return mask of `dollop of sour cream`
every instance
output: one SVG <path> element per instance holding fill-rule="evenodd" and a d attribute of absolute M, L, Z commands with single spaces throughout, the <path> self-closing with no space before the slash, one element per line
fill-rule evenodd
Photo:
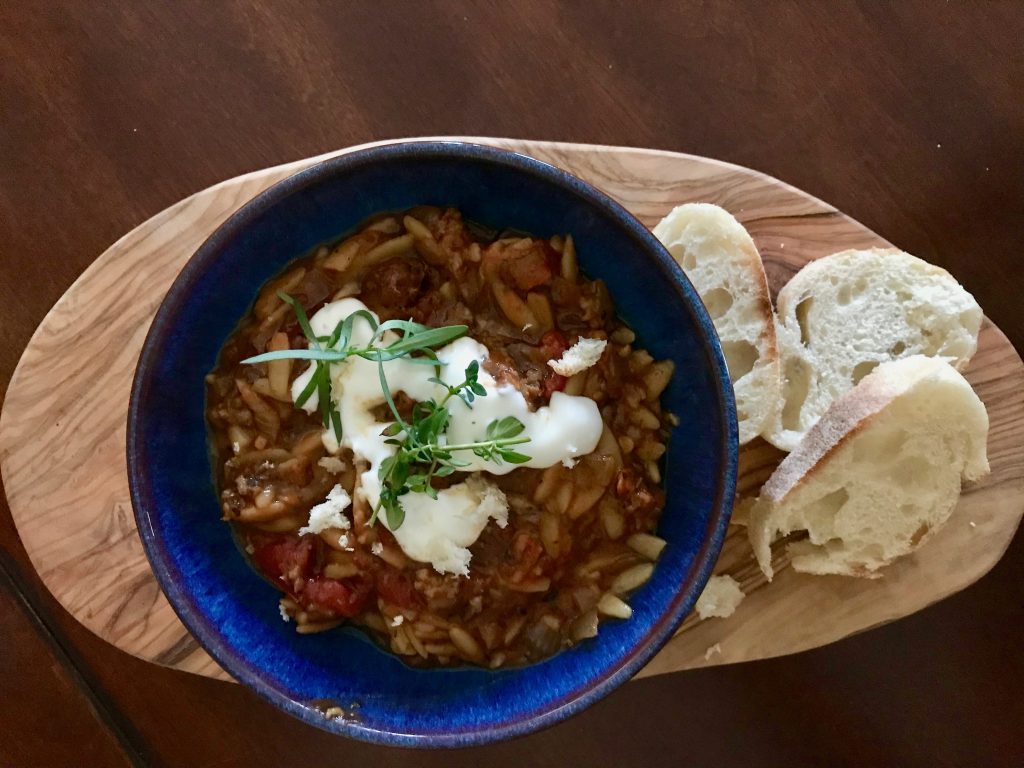
<path fill-rule="evenodd" d="M 478 380 L 487 393 L 469 406 L 458 398 L 451 398 L 446 405 L 451 416 L 446 436 L 449 444 L 483 441 L 488 423 L 512 415 L 526 427 L 520 436 L 530 440 L 515 449 L 531 457 L 526 463 L 516 465 L 480 459 L 467 450 L 458 456 L 469 463 L 464 472 L 503 475 L 520 466 L 546 468 L 593 452 L 604 428 L 597 404 L 590 398 L 554 392 L 548 405 L 531 412 L 523 394 L 512 385 L 499 383 L 482 368 L 490 353 L 486 346 L 465 336 L 435 351 L 442 365 L 440 379 L 452 387 L 464 381 L 466 367 L 475 359 L 480 365 Z M 409 493 L 401 498 L 406 520 L 393 533 L 400 547 L 411 559 L 430 563 L 441 573 L 468 574 L 469 548 L 477 539 L 491 518 L 503 526 L 507 518 L 507 505 L 499 489 L 476 474 L 439 492 L 436 500 L 423 493 Z M 343 436 L 340 446 L 332 430 L 325 429 L 322 437 L 325 447 L 334 455 L 344 446 L 370 465 L 368 470 L 361 474 L 358 492 L 372 508 L 379 502 L 381 487 L 378 475 L 379 464 L 396 452 L 381 433 L 388 423 L 375 420 L 372 411 L 385 402 L 376 362 L 355 357 L 331 366 L 332 398 L 342 418 Z M 437 374 L 434 368 L 400 359 L 384 362 L 384 375 L 392 394 L 401 391 L 414 400 L 442 400 L 447 390 L 429 379 Z M 317 336 L 329 336 L 338 324 L 357 311 L 370 311 L 359 299 L 345 298 L 326 305 L 310 318 L 311 329 Z M 363 346 L 369 343 L 374 333 L 365 318 L 355 319 L 350 343 Z M 292 382 L 293 401 L 303 391 L 314 371 L 312 365 Z M 319 406 L 316 392 L 302 407 L 312 414 Z M 385 346 L 398 337 L 385 335 L 379 346 Z M 378 521 L 388 525 L 382 514 Z"/>

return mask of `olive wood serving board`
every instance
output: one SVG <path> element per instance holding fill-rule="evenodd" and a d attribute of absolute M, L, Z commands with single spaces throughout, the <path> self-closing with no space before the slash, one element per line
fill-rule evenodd
<path fill-rule="evenodd" d="M 182 626 L 157 585 L 137 534 L 126 478 L 125 433 L 130 384 L 146 331 L 168 287 L 193 252 L 224 219 L 261 190 L 333 153 L 243 175 L 192 195 L 133 229 L 99 256 L 49 312 L 33 336 L 12 378 L 0 420 L 0 467 L 13 518 L 32 563 L 53 595 L 82 624 L 123 651 L 156 663 L 212 677 L 231 680 Z M 918 552 L 885 569 L 883 578 L 871 580 L 798 574 L 788 567 L 781 545 L 776 545 L 776 579 L 769 585 L 756 566 L 743 527 L 732 526 L 715 572 L 733 574 L 747 596 L 732 618 L 700 621 L 692 615 L 641 676 L 777 656 L 817 647 L 913 613 L 972 584 L 994 566 L 1008 546 L 1024 510 L 1024 365 L 1006 337 L 986 318 L 979 338 L 979 349 L 965 374 L 987 406 L 991 422 L 988 449 L 992 475 L 966 490 L 949 523 Z M 482 138 L 468 140 L 512 149 L 564 168 L 605 190 L 651 227 L 673 206 L 688 201 L 715 202 L 732 212 L 749 230 L 763 255 L 774 294 L 805 262 L 847 248 L 889 245 L 884 239 L 822 201 L 762 173 L 702 157 L 645 149 Z M 783 455 L 759 440 L 741 450 L 740 494 L 753 495 Z M 58 356 L 63 379 L 55 383 L 52 373 Z"/>

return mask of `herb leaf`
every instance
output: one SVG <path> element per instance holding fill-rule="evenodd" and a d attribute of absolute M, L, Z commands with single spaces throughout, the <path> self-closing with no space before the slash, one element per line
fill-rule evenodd
<path fill-rule="evenodd" d="M 302 408 L 316 392 L 324 428 L 333 431 L 340 444 L 343 434 L 341 416 L 332 399 L 330 366 L 356 356 L 377 363 L 379 381 L 386 402 L 395 420 L 381 432 L 385 443 L 396 447 L 396 452 L 379 463 L 380 496 L 368 522 L 372 526 L 383 509 L 388 528 L 394 531 L 401 526 L 406 515 L 400 498 L 410 493 L 423 493 L 435 499 L 439 496 L 432 480 L 450 476 L 470 463 L 453 455 L 458 452 L 469 452 L 488 461 L 521 464 L 532 458 L 510 448 L 530 441 L 521 435 L 526 427 L 513 416 L 494 420 L 486 427 L 485 440 L 460 444 L 448 444 L 445 435 L 451 417 L 446 405 L 451 398 L 459 398 L 470 408 L 476 397 L 486 397 L 487 391 L 479 382 L 479 361 L 473 360 L 467 365 L 462 382 L 452 387 L 440 379 L 440 362 L 433 350 L 465 335 L 469 327 L 462 325 L 433 328 L 408 320 L 389 320 L 379 324 L 369 312 L 360 309 L 339 322 L 330 336 L 316 337 L 301 302 L 280 291 L 277 295 L 293 309 L 299 326 L 308 341 L 308 348 L 268 352 L 245 359 L 243 363 L 255 364 L 284 359 L 310 360 L 313 367 L 310 379 L 294 402 Z M 416 403 L 407 423 L 399 413 L 385 375 L 384 362 L 399 358 L 415 363 L 434 366 L 438 374 L 429 380 L 445 388 L 446 394 L 439 403 L 432 399 Z M 351 344 L 355 319 L 362 319 L 371 327 L 372 335 L 365 347 Z M 382 346 L 376 345 L 389 331 L 400 337 Z"/>

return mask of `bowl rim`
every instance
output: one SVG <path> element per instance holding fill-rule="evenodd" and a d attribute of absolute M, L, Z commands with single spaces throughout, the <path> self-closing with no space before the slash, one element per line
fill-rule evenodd
<path fill-rule="evenodd" d="M 143 549 L 160 586 L 175 613 L 203 649 L 227 672 L 274 706 L 322 730 L 381 745 L 431 748 L 477 746 L 531 733 L 554 724 L 591 705 L 631 678 L 663 647 L 689 613 L 711 573 L 723 544 L 731 514 L 738 469 L 738 435 L 733 388 L 717 333 L 697 293 L 679 265 L 647 227 L 619 203 L 589 183 L 553 165 L 517 152 L 461 141 L 402 141 L 359 149 L 320 161 L 274 184 L 244 203 L 216 228 L 189 259 L 165 295 L 144 340 L 132 384 L 127 421 L 126 450 L 130 496 Z M 253 663 L 230 647 L 195 602 L 189 590 L 183 588 L 163 541 L 158 535 L 151 511 L 154 507 L 146 456 L 145 436 L 138 427 L 148 404 L 154 370 L 177 311 L 220 251 L 258 217 L 289 196 L 322 181 L 370 164 L 425 158 L 442 160 L 470 160 L 526 172 L 566 191 L 587 206 L 599 209 L 622 228 L 673 286 L 700 331 L 718 397 L 724 434 L 719 449 L 722 471 L 701 546 L 667 609 L 657 617 L 641 640 L 622 652 L 602 677 L 588 682 L 571 698 L 524 713 L 497 726 L 467 730 L 412 733 L 372 728 L 344 718 L 329 719 L 260 678 Z"/>

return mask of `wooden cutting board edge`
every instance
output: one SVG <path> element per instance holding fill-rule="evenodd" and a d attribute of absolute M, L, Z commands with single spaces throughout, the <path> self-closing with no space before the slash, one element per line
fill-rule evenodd
<path fill-rule="evenodd" d="M 1020 496 L 1017 513 L 1011 513 L 1012 523 L 998 539 L 998 549 L 989 549 L 980 569 L 966 582 L 953 584 L 932 594 L 927 601 L 906 612 L 900 611 L 849 631 L 838 629 L 836 637 L 795 642 L 784 650 L 746 646 L 736 641 L 737 629 L 745 625 L 741 615 L 748 613 L 756 599 L 774 590 L 755 589 L 733 619 L 698 622 L 691 619 L 655 660 L 641 672 L 641 676 L 695 667 L 763 658 L 806 650 L 883 624 L 938 601 L 966 587 L 993 567 L 1008 547 L 1024 509 L 1024 471 L 1010 479 Z M 176 217 L 199 200 L 211 199 L 228 190 L 233 192 L 227 208 L 229 213 L 267 185 L 261 181 L 270 178 L 277 180 L 330 157 L 364 148 L 394 142 L 386 141 L 361 145 L 244 174 L 195 193 L 144 222 L 118 240 L 87 268 L 55 305 L 33 335 L 11 380 L 6 399 L 21 386 L 20 376 L 29 351 L 33 349 L 50 333 L 49 321 L 70 309 L 83 285 L 87 286 L 130 246 L 138 245 L 150 232 Z M 848 236 L 855 226 L 865 238 L 864 245 L 889 245 L 883 239 L 822 201 L 770 176 L 721 161 L 648 149 L 578 145 L 559 142 L 536 142 L 476 137 L 432 137 L 416 140 L 431 141 L 466 141 L 503 146 L 536 155 L 565 167 L 573 162 L 557 163 L 559 157 L 576 157 L 581 151 L 610 159 L 613 166 L 620 156 L 656 161 L 690 162 L 728 174 L 735 174 L 801 201 L 811 210 L 801 216 L 841 217 Z M 229 679 L 199 648 L 184 648 L 180 641 L 154 657 L 130 648 L 126 651 L 150 660 L 212 676 Z M 9 435 L 12 420 L 6 407 L 0 415 L 0 469 L 6 482 L 10 456 L 17 449 L 15 435 Z M 993 347 L 1014 352 L 1008 365 L 1017 367 L 1017 378 L 1024 389 L 1024 367 L 1004 335 L 986 321 Z M 796 577 L 800 580 L 820 583 L 837 577 L 806 577 L 784 568 L 774 584 Z M 766 254 L 766 266 L 771 276 L 776 266 L 768 249 L 759 241 L 759 245 Z M 53 592 L 60 603 L 81 621 L 80 615 L 63 601 L 61 593 Z M 629 195 L 611 193 L 629 207 Z M 655 219 L 633 209 L 649 224 Z M 1024 405 L 1018 404 L 1018 418 L 1024 418 Z M 33 550 L 25 543 L 31 559 L 36 563 Z M 99 631 L 100 636 L 117 645 L 112 638 Z M 645 190 L 642 178 L 634 187 Z M 86 620 L 85 624 L 96 632 L 96 627 Z M 53 591 L 44 573 L 44 583 Z M 591 179 L 601 187 L 600 179 Z M 743 220 L 742 210 L 736 215 Z M 706 649 L 710 656 L 700 653 Z"/>

